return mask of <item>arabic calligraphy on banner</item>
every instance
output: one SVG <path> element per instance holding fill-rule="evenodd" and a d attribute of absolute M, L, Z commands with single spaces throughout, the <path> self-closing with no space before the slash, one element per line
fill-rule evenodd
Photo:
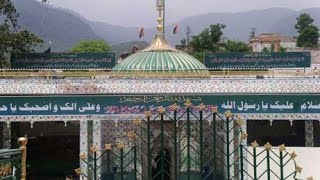
<path fill-rule="evenodd" d="M 13 115 L 71 115 L 120 114 L 140 114 L 148 110 L 155 111 L 160 107 L 167 107 L 177 102 L 181 107 L 185 101 L 190 100 L 195 106 L 203 103 L 207 105 L 207 109 L 210 110 L 213 106 L 217 106 L 220 112 L 230 110 L 235 113 L 320 113 L 320 95 L 228 95 L 220 95 L 180 96 L 158 96 L 126 96 L 88 95 L 80 96 L 75 96 L 18 96 L 0 96 L 0 115 L 8 116 Z"/>
<path fill-rule="evenodd" d="M 11 57 L 11 68 L 59 68 L 84 68 L 86 69 L 91 68 L 99 68 L 110 69 L 114 67 L 116 62 L 115 61 L 115 53 L 32 53 L 28 54 L 13 54 Z"/>
<path fill-rule="evenodd" d="M 198 96 L 196 97 L 178 96 L 123 96 L 125 97 L 120 97 L 120 101 L 118 101 L 122 104 L 123 103 L 153 103 L 172 102 L 176 102 L 174 103 L 180 102 L 184 102 L 188 100 L 194 102 L 202 102 L 202 98 Z"/>
<path fill-rule="evenodd" d="M 240 68 L 245 69 L 258 69 L 260 68 L 264 69 L 273 68 L 289 68 L 306 67 L 310 67 L 311 63 L 311 54 L 308 52 L 271 52 L 269 53 L 205 53 L 205 63 L 206 67 L 216 69 Z"/>

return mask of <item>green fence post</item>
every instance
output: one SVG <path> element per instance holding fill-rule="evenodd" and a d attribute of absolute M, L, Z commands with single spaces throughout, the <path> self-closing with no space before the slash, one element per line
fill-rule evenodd
<path fill-rule="evenodd" d="M 147 179 L 149 179 L 147 180 L 152 179 L 152 168 L 151 170 L 152 165 L 152 161 L 151 157 L 152 159 L 151 144 L 151 134 L 150 117 L 147 117 L 147 154 L 148 158 L 147 156 L 148 165 L 147 170 L 148 168 Z"/>
<path fill-rule="evenodd" d="M 271 169 L 270 164 L 270 151 L 272 146 L 268 143 L 265 145 L 267 156 L 266 154 L 267 166 L 267 179 L 270 180 L 271 180 L 271 171 L 270 167 Z"/>
<path fill-rule="evenodd" d="M 133 147 L 134 159 L 134 179 L 137 180 L 137 152 L 135 144 Z"/>
<path fill-rule="evenodd" d="M 190 112 L 190 110 L 188 106 L 187 109 L 187 152 L 188 168 L 188 180 L 191 180 L 190 171 L 191 171 L 191 161 L 190 157 L 191 159 L 190 146 L 191 130 Z"/>
<path fill-rule="evenodd" d="M 94 152 L 93 162 L 94 164 L 93 170 L 94 176 L 94 178 L 92 179 L 97 180 L 97 152 Z"/>
<path fill-rule="evenodd" d="M 217 148 L 216 150 L 217 146 L 217 142 L 216 137 L 217 139 L 216 135 L 217 137 L 216 126 L 216 118 L 217 114 L 215 111 L 213 114 L 212 126 L 213 136 L 212 140 L 213 140 L 213 159 L 214 163 L 213 161 L 214 168 L 213 166 L 214 172 L 214 176 L 217 172 L 218 171 L 217 164 L 217 150 L 216 152 Z M 213 179 L 215 179 L 215 178 L 213 175 Z"/>
<path fill-rule="evenodd" d="M 200 113 L 200 122 L 199 120 L 200 125 L 199 129 L 200 133 L 200 153 L 199 151 L 200 157 L 200 168 L 201 178 L 203 175 L 203 111 L 201 108 Z"/>
<path fill-rule="evenodd" d="M 240 146 L 240 177 L 241 175 L 240 180 L 244 180 L 244 164 L 243 157 L 244 159 L 243 152 L 243 146 L 241 142 L 239 143 L 241 143 Z"/>
<path fill-rule="evenodd" d="M 110 150 L 107 150 L 107 172 L 108 174 L 111 173 L 111 169 L 110 160 Z"/>
<path fill-rule="evenodd" d="M 124 180 L 124 148 L 120 148 L 120 171 L 121 175 L 120 176 L 120 180 Z"/>
<path fill-rule="evenodd" d="M 279 156 L 280 160 L 280 179 L 283 180 L 284 180 L 284 165 L 283 161 L 284 159 L 283 155 L 283 151 L 285 151 L 285 149 L 284 145 L 285 144 L 281 145 L 279 149 L 280 151 L 280 158 Z"/>
<path fill-rule="evenodd" d="M 161 155 L 160 153 L 161 159 L 160 159 L 161 161 L 161 173 L 160 171 L 161 176 L 161 180 L 164 180 L 164 173 L 166 173 L 164 169 L 164 124 L 163 113 L 161 113 L 160 126 L 160 141 L 161 141 L 160 145 L 161 143 L 160 147 L 160 151 Z"/>
<path fill-rule="evenodd" d="M 259 144 L 255 141 L 252 143 L 251 144 L 253 148 L 253 166 L 254 176 L 254 180 L 257 180 L 258 176 L 257 175 L 257 152 L 256 148 L 259 147 Z"/>
<path fill-rule="evenodd" d="M 177 111 L 177 106 L 172 107 L 174 108 L 174 178 L 172 179 L 177 180 L 178 180 L 178 172 L 179 174 L 178 169 L 178 138 L 177 134 L 178 132 L 178 128 Z"/>
<path fill-rule="evenodd" d="M 229 136 L 230 128 L 229 126 L 230 120 L 228 116 L 226 119 L 226 155 L 227 163 L 226 161 L 227 175 L 227 179 L 230 180 L 230 145 L 229 141 L 230 143 L 230 138 Z"/>

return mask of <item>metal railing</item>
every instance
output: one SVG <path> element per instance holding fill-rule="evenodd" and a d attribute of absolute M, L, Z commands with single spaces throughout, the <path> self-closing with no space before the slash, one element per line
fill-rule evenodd
<path fill-rule="evenodd" d="M 19 149 L 1 149 L 0 152 L 0 179 L 3 180 L 26 180 L 26 164 L 27 142 L 27 138 L 23 137 L 22 137 L 18 139 L 18 140 L 20 147 Z"/>

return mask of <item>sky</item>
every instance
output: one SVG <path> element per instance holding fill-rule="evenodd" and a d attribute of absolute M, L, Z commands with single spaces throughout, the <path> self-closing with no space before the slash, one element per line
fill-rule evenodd
<path fill-rule="evenodd" d="M 100 21 L 116 25 L 131 27 L 133 26 L 138 27 L 148 27 L 155 26 L 156 22 L 155 19 L 157 15 L 155 8 L 155 0 L 49 0 L 49 4 L 54 6 L 72 10 L 80 14 L 90 20 L 96 21 Z M 275 7 L 289 8 L 290 9 L 299 10 L 316 7 L 320 7 L 320 0 L 166 0 L 166 18 L 168 23 L 173 23 L 189 16 L 204 14 L 212 12 L 240 12 L 258 9 L 265 9 Z"/>

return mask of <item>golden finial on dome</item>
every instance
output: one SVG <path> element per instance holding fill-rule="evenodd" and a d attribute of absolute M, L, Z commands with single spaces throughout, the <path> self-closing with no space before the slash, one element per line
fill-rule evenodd
<path fill-rule="evenodd" d="M 156 3 L 156 8 L 159 13 L 157 20 L 158 24 L 157 27 L 157 31 L 158 31 L 155 37 L 149 46 L 143 50 L 141 50 L 145 52 L 148 51 L 179 51 L 171 47 L 170 46 L 165 39 L 164 35 L 165 27 L 164 23 L 165 19 L 164 12 L 165 14 L 165 0 L 157 0 Z"/>
<path fill-rule="evenodd" d="M 161 36 L 165 35 L 164 34 L 164 0 L 157 0 L 157 11 L 159 12 L 158 19 L 157 17 L 158 24 L 157 28 L 158 30 L 158 34 L 156 35 Z"/>

